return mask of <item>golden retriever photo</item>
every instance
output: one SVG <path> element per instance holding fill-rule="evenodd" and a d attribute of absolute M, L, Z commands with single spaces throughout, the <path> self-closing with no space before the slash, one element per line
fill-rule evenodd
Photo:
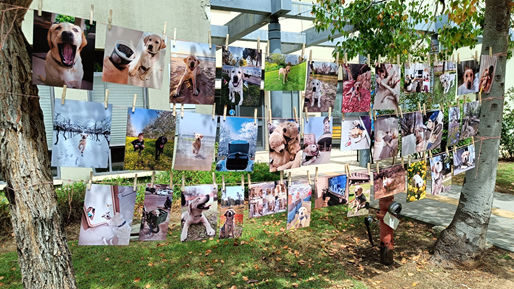
<path fill-rule="evenodd" d="M 245 191 L 241 186 L 230 186 L 225 188 L 222 192 L 221 201 L 221 206 L 219 226 L 220 226 L 219 233 L 219 239 L 240 238 L 242 234 L 243 226 L 243 217 L 245 207 L 244 200 Z"/>
<path fill-rule="evenodd" d="M 166 40 L 161 35 L 115 26 L 106 30 L 106 37 L 103 61 L 103 70 L 102 81 L 107 82 L 152 88 L 161 89 L 163 81 L 163 72 L 165 68 L 166 44 Z"/>
<path fill-rule="evenodd" d="M 386 197 L 391 196 L 398 193 L 406 192 L 406 171 L 402 165 L 396 165 L 388 168 L 380 169 L 380 173 L 374 172 L 373 176 L 374 180 L 374 198 L 375 200 Z"/>
<path fill-rule="evenodd" d="M 302 228 L 310 226 L 311 216 L 311 201 L 312 189 L 311 185 L 307 184 L 296 184 L 298 185 L 293 185 L 288 188 L 289 192 L 288 210 L 287 221 L 287 230 Z"/>
<path fill-rule="evenodd" d="M 302 166 L 309 165 L 315 165 L 329 163 L 330 161 L 330 154 L 332 147 L 332 124 L 333 122 L 331 117 L 325 117 L 310 117 L 309 120 L 304 122 L 305 128 L 302 149 L 303 149 Z"/>
<path fill-rule="evenodd" d="M 185 241 L 202 240 L 212 237 L 216 235 L 217 218 L 218 214 L 217 195 L 217 187 L 215 187 L 212 185 L 206 185 L 190 186 L 185 188 L 181 195 L 181 203 L 182 207 L 181 224 L 182 228 L 180 240 L 183 242 Z"/>
<path fill-rule="evenodd" d="M 95 22 L 91 23 L 87 19 L 47 12 L 43 12 L 42 16 L 38 16 L 38 11 L 34 11 L 33 54 L 32 55 L 33 84 L 60 87 L 67 85 L 68 88 L 92 90 L 93 82 L 95 38 L 96 26 Z"/>

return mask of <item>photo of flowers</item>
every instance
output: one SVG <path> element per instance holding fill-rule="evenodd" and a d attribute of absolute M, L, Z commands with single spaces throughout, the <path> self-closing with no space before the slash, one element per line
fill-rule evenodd
<path fill-rule="evenodd" d="M 420 200 L 426 198 L 427 170 L 427 163 L 423 160 L 421 161 L 412 163 L 408 166 L 407 173 L 408 180 L 407 181 L 407 203 Z"/>

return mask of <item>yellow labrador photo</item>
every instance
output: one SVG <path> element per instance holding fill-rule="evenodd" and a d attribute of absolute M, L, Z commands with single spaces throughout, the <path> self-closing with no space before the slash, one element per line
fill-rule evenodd
<path fill-rule="evenodd" d="M 129 75 L 132 76 L 136 76 L 137 72 L 140 72 L 139 78 L 144 81 L 149 79 L 157 69 L 163 69 L 160 65 L 160 51 L 166 48 L 166 43 L 160 36 L 156 35 L 147 35 L 143 41 L 144 45 L 144 49 L 136 60 L 134 65 L 130 68 Z"/>
<path fill-rule="evenodd" d="M 200 225 L 204 226 L 206 231 L 207 235 L 211 236 L 215 236 L 215 230 L 211 226 L 205 216 L 203 212 L 209 209 L 211 205 L 206 205 L 209 201 L 209 195 L 204 195 L 196 198 L 189 203 L 187 211 L 183 212 L 181 217 L 181 221 L 183 224 L 181 235 L 181 240 L 182 242 L 186 240 L 188 236 L 188 232 L 191 225 Z"/>

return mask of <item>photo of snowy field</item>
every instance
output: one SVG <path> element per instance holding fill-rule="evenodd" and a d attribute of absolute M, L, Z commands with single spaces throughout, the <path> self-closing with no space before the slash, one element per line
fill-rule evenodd
<path fill-rule="evenodd" d="M 63 106 L 60 99 L 55 99 L 52 157 L 51 166 L 75 167 L 108 168 L 109 150 L 109 145 L 111 130 L 112 104 L 106 110 L 103 103 L 88 102 L 73 100 L 67 100 Z"/>

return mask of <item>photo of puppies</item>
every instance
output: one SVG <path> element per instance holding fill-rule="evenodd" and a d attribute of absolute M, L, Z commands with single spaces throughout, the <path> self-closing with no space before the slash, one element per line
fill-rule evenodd
<path fill-rule="evenodd" d="M 129 245 L 132 224 L 137 192 L 132 186 L 116 186 L 92 184 L 90 189 L 86 190 L 84 202 L 84 213 L 81 222 L 78 245 Z"/>
<path fill-rule="evenodd" d="M 379 173 L 375 172 L 373 174 L 374 182 L 373 180 L 374 188 L 374 199 L 376 200 L 406 191 L 406 172 L 402 165 L 397 165 L 384 169 L 380 169 Z"/>
<path fill-rule="evenodd" d="M 124 166 L 125 170 L 169 170 L 173 161 L 176 119 L 173 115 L 173 111 L 166 111 L 137 108 L 132 113 L 132 108 L 127 108 L 127 125 Z"/>
<path fill-rule="evenodd" d="M 221 105 L 259 106 L 260 102 L 261 90 L 260 91 L 262 74 L 261 61 L 261 51 L 256 49 L 227 46 L 222 46 L 222 73 L 221 96 L 220 101 Z"/>
<path fill-rule="evenodd" d="M 406 63 L 405 68 L 404 87 L 403 92 L 407 94 L 412 93 L 430 93 L 430 79 L 431 71 L 430 64 L 426 63 Z"/>
<path fill-rule="evenodd" d="M 88 90 L 93 90 L 93 76 L 94 70 L 95 48 L 96 22 L 90 23 L 89 19 L 85 19 L 61 14 L 46 12 L 42 12 L 42 16 L 38 16 L 38 11 L 34 9 L 33 43 L 32 54 L 32 84 L 37 85 L 43 85 L 61 87 L 65 85 L 69 88 Z"/>
<path fill-rule="evenodd" d="M 226 119 L 220 122 L 219 142 L 216 169 L 216 171 L 253 171 L 257 144 L 258 126 L 252 118 L 226 117 Z"/>
<path fill-rule="evenodd" d="M 347 217 L 352 217 L 366 215 L 369 213 L 369 203 L 371 199 L 371 194 L 370 175 L 365 171 L 351 173 L 348 177 L 348 210 Z"/>
<path fill-rule="evenodd" d="M 296 229 L 302 228 L 310 226 L 311 216 L 311 201 L 312 189 L 309 184 L 304 184 L 302 185 L 295 185 L 289 187 L 289 198 L 288 205 L 287 230 Z"/>
<path fill-rule="evenodd" d="M 304 91 L 305 87 L 307 71 L 307 65 L 306 58 L 298 55 L 290 54 L 287 55 L 283 54 L 274 54 L 266 58 L 265 70 L 264 90 L 269 91 Z"/>
<path fill-rule="evenodd" d="M 412 163 L 408 166 L 407 175 L 408 176 L 407 181 L 407 197 L 406 199 L 407 203 L 420 200 L 426 198 L 427 170 L 427 163 L 423 160 L 421 161 Z"/>
<path fill-rule="evenodd" d="M 170 48 L 171 54 L 170 77 L 170 88 L 169 103 L 212 105 L 214 103 L 215 87 L 216 53 L 215 45 L 210 46 L 206 44 L 183 41 L 176 41 L 174 45 Z"/>
<path fill-rule="evenodd" d="M 460 109 L 457 105 L 457 107 L 450 107 L 449 109 L 449 113 L 448 117 L 449 117 L 448 131 L 447 146 L 453 146 L 457 144 L 460 138 L 460 124 L 461 120 Z"/>
<path fill-rule="evenodd" d="M 368 112 L 370 108 L 371 92 L 371 68 L 366 64 L 343 64 L 343 90 L 342 113 L 359 112 Z"/>
<path fill-rule="evenodd" d="M 55 99 L 54 108 L 52 158 L 51 162 L 52 166 L 97 168 L 107 168 L 109 157 L 109 145 L 111 133 L 112 105 L 108 105 L 106 110 L 103 103 L 89 102 L 74 100 L 67 100 L 63 106 L 60 99 Z"/>
<path fill-rule="evenodd" d="M 461 148 L 456 151 L 453 156 L 453 164 L 454 168 L 453 172 L 455 176 L 466 171 L 474 168 L 475 166 L 475 148 L 473 145 L 469 145 L 469 146 Z"/>
<path fill-rule="evenodd" d="M 398 117 L 392 116 L 387 116 L 381 117 L 379 116 L 374 124 L 375 133 L 374 136 L 374 152 L 373 157 L 375 161 L 394 157 L 397 155 L 398 145 L 398 137 L 399 133 L 398 128 L 398 124 L 399 120 Z"/>
<path fill-rule="evenodd" d="M 218 204 L 217 200 L 218 196 L 218 189 L 213 184 L 209 185 L 187 186 L 181 195 L 181 229 L 182 227 L 180 240 L 183 242 L 186 241 L 192 241 L 196 240 L 200 241 L 215 236 L 217 223 L 218 211 Z"/>
<path fill-rule="evenodd" d="M 260 217 L 265 215 L 269 215 L 286 211 L 287 190 L 285 184 L 277 184 L 274 182 L 266 182 L 262 183 L 252 184 L 249 190 L 249 218 Z"/>
<path fill-rule="evenodd" d="M 307 86 L 305 90 L 304 99 L 305 103 L 304 106 L 307 107 L 309 112 L 328 112 L 329 108 L 334 109 L 337 89 L 338 73 L 337 65 L 335 63 L 311 61 L 308 68 L 308 75 Z"/>
<path fill-rule="evenodd" d="M 480 121 L 480 101 L 474 101 L 465 103 L 462 121 L 462 128 L 460 136 L 461 140 L 473 137 L 477 135 L 479 127 Z"/>
<path fill-rule="evenodd" d="M 222 191 L 221 203 L 220 220 L 219 224 L 220 228 L 219 233 L 219 239 L 238 238 L 242 237 L 243 223 L 243 217 L 245 204 L 244 203 L 244 189 L 240 186 L 230 186 L 225 188 L 225 191 Z"/>
<path fill-rule="evenodd" d="M 375 78 L 376 82 L 373 109 L 380 109 L 387 110 L 385 109 L 397 110 L 399 105 L 400 91 L 400 85 L 401 77 L 400 66 L 396 64 L 380 64 L 376 63 L 375 66 Z"/>
<path fill-rule="evenodd" d="M 354 117 L 346 117 L 342 123 L 341 128 L 341 151 L 351 151 L 369 149 L 371 142 L 371 118 L 368 116 L 358 116 Z"/>
<path fill-rule="evenodd" d="M 170 210 L 172 205 L 173 195 L 173 189 L 168 185 L 153 184 L 155 185 L 147 184 L 145 188 L 145 195 L 139 234 L 139 241 L 153 241 L 166 240 L 168 229 Z"/>
<path fill-rule="evenodd" d="M 423 117 L 421 112 L 413 112 L 411 113 L 404 113 L 402 118 L 400 124 L 402 135 L 402 156 L 406 156 L 418 152 L 422 152 L 424 149 L 424 137 L 425 127 L 423 121 Z"/>
<path fill-rule="evenodd" d="M 453 61 L 442 61 L 434 64 L 434 103 L 442 103 L 450 101 L 454 101 L 456 97 L 456 90 L 455 88 L 457 84 L 457 64 Z"/>
<path fill-rule="evenodd" d="M 467 61 L 462 61 L 457 65 L 458 71 L 458 84 L 457 95 L 463 95 L 473 93 L 477 93 L 479 90 L 479 78 L 478 74 L 479 70 L 479 67 L 476 60 L 469 60 Z"/>
<path fill-rule="evenodd" d="M 215 150 L 216 129 L 218 119 L 217 115 L 213 120 L 211 114 L 202 114 L 190 112 L 184 112 L 184 117 L 177 117 L 178 122 L 178 139 L 174 161 L 174 170 L 204 171 L 210 171 L 212 168 L 212 162 L 214 158 Z"/>
<path fill-rule="evenodd" d="M 303 143 L 302 147 L 303 151 L 302 165 L 314 165 L 330 163 L 330 154 L 332 146 L 332 117 L 309 117 L 308 122 L 305 118 L 305 123 Z"/>
<path fill-rule="evenodd" d="M 166 40 L 160 35 L 112 25 L 111 29 L 106 29 L 106 34 L 105 47 L 103 61 L 103 68 L 102 81 L 107 82 L 152 88 L 161 89 L 163 80 L 163 72 L 165 68 L 166 44 Z"/>
<path fill-rule="evenodd" d="M 300 124 L 292 120 L 279 119 L 281 120 L 274 120 L 270 123 L 268 123 L 269 143 L 270 172 L 281 171 L 288 169 L 300 167 L 302 162 L 302 150 L 300 144 Z"/>
<path fill-rule="evenodd" d="M 431 173 L 432 195 L 438 195 L 443 192 L 449 191 L 451 189 L 452 179 L 452 171 L 450 157 L 445 153 L 433 157 L 430 159 Z"/>
<path fill-rule="evenodd" d="M 437 110 L 435 111 L 430 111 L 426 113 L 423 118 L 424 122 L 424 133 L 423 131 L 424 139 L 424 149 L 421 151 L 436 149 L 440 147 L 442 138 L 443 128 L 444 120 L 443 122 L 444 115 L 442 111 Z"/>
<path fill-rule="evenodd" d="M 496 66 L 497 60 L 497 55 L 493 55 L 492 57 L 488 55 L 482 55 L 480 60 L 479 87 L 478 89 L 484 93 L 489 93 L 493 85 Z"/>

